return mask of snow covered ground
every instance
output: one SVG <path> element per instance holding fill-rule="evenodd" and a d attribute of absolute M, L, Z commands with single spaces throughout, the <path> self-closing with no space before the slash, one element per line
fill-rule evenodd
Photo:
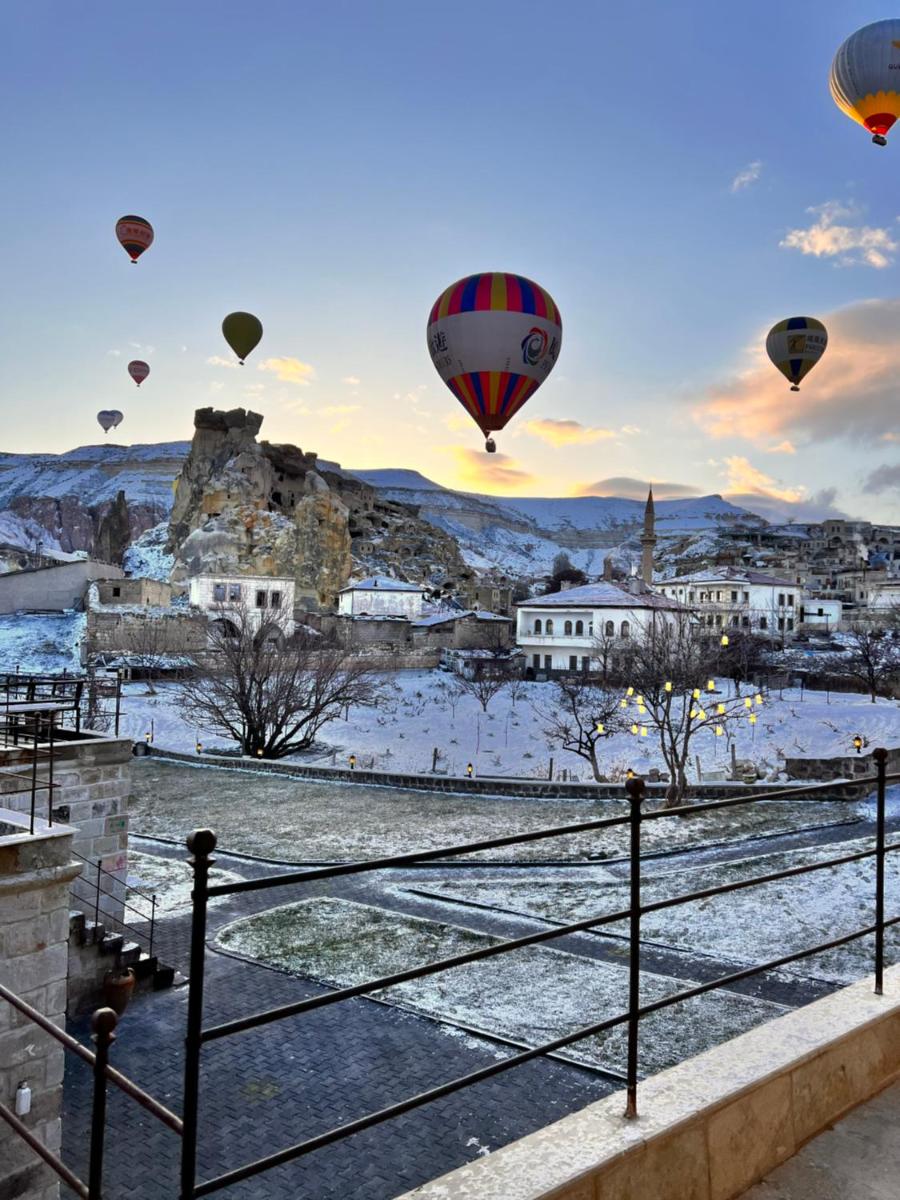
<path fill-rule="evenodd" d="M 512 1038 L 533 1046 L 623 1013 L 627 995 L 627 968 L 541 947 L 528 947 L 375 993 L 392 1004 L 482 1031 Z M 494 943 L 496 939 L 474 931 L 333 898 L 297 902 L 236 921 L 217 933 L 218 946 L 336 986 L 351 985 Z M 640 1067 L 645 1075 L 661 1070 L 786 1011 L 778 1004 L 719 991 L 691 1000 L 646 1019 L 641 1026 Z M 625 1067 L 625 1031 L 621 1026 L 567 1048 L 568 1056 L 622 1073 Z M 690 982 L 643 971 L 641 978 L 642 1000 L 646 1003 L 691 987 Z"/>
<path fill-rule="evenodd" d="M 471 761 L 479 775 L 510 775 L 547 778 L 551 757 L 556 773 L 565 768 L 570 779 L 590 780 L 589 764 L 555 744 L 543 734 L 544 714 L 553 701 L 554 686 L 544 683 L 523 683 L 521 697 L 513 705 L 506 694 L 496 697 L 485 715 L 471 696 L 451 699 L 452 676 L 440 671 L 407 671 L 385 676 L 385 699 L 375 708 L 351 709 L 348 720 L 339 719 L 322 729 L 322 746 L 302 761 L 343 765 L 352 752 L 362 767 L 390 770 L 429 771 L 434 747 L 440 750 L 439 770 L 461 776 Z M 852 753 L 851 740 L 858 732 L 869 745 L 900 746 L 900 705 L 884 699 L 873 705 L 866 696 L 805 691 L 785 690 L 781 699 L 775 691 L 757 711 L 758 725 L 741 723 L 734 736 L 737 758 L 753 760 L 770 773 L 784 757 L 833 757 Z M 147 696 L 144 685 L 128 687 L 123 728 L 128 735 L 142 740 L 153 719 L 156 747 L 192 751 L 198 738 L 208 750 L 228 745 L 227 741 L 189 724 L 180 713 L 177 684 L 158 686 L 158 696 Z M 641 772 L 664 765 L 654 736 L 636 737 L 626 732 L 604 740 L 601 753 L 604 774 L 620 780 L 629 767 Z M 707 771 L 727 766 L 725 738 L 717 738 L 712 729 L 697 734 L 692 747 Z M 689 778 L 696 778 L 693 761 Z"/>
<path fill-rule="evenodd" d="M 85 617 L 83 613 L 68 612 L 46 615 L 19 613 L 0 615 L 0 673 L 13 672 L 18 668 L 24 673 L 60 673 L 64 670 L 81 673 L 79 645 L 85 631 Z"/>
<path fill-rule="evenodd" d="M 157 900 L 156 917 L 160 919 L 192 910 L 191 894 L 193 886 L 192 871 L 186 861 L 177 861 L 138 851 L 131 847 L 128 853 L 127 893 L 126 902 L 138 911 L 126 913 L 126 922 L 133 923 L 140 920 L 138 913 L 150 914 L 150 896 L 155 895 Z M 242 877 L 214 866 L 209 873 L 210 884 L 234 883 Z M 214 905 L 228 902 L 229 897 L 214 897 L 208 903 Z"/>
<path fill-rule="evenodd" d="M 612 801 L 569 801 L 451 795 L 406 790 L 314 782 L 207 767 L 169 764 L 155 758 L 136 760 L 132 771 L 131 832 L 181 842 L 194 828 L 209 827 L 216 831 L 221 849 L 292 862 L 354 860 L 460 844 L 624 814 L 626 806 Z M 858 816 L 855 804 L 821 801 L 769 801 L 677 819 L 647 822 L 643 839 L 646 852 L 680 849 L 853 820 Z M 628 829 L 623 825 L 472 855 L 473 861 L 590 862 L 627 855 Z"/>
<path fill-rule="evenodd" d="M 872 923 L 874 910 L 874 859 L 870 858 L 646 914 L 642 921 L 642 940 L 743 963 L 766 961 L 838 937 Z M 527 879 L 481 878 L 476 882 L 451 880 L 416 886 L 416 893 L 471 903 L 563 924 L 629 908 L 629 885 L 620 881 L 565 879 L 562 872 L 544 873 L 534 870 Z M 732 862 L 666 871 L 664 862 L 646 864 L 641 899 L 647 904 L 677 895 L 871 849 L 873 840 L 862 839 L 799 850 L 785 851 Z M 790 965 L 788 972 L 842 983 L 858 979 L 874 969 L 871 937 Z M 900 915 L 900 853 L 886 858 L 886 916 Z M 900 932 L 895 927 L 885 932 L 889 962 L 900 958 Z M 624 922 L 602 927 L 607 934 L 628 939 Z"/>

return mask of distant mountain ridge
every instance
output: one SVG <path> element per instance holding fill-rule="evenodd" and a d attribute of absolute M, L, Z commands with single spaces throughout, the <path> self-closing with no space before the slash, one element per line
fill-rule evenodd
<path fill-rule="evenodd" d="M 408 469 L 346 470 L 320 459 L 320 466 L 373 485 L 386 499 L 417 507 L 425 520 L 455 537 L 467 562 L 479 570 L 498 569 L 512 574 L 531 575 L 547 571 L 555 555 L 564 549 L 575 564 L 590 574 L 600 574 L 608 551 L 635 543 L 643 522 L 644 501 L 608 497 L 508 498 L 452 490 Z M 168 517 L 172 505 L 173 483 L 190 448 L 188 440 L 126 446 L 104 443 L 79 447 L 62 454 L 0 454 L 0 541 L 30 549 L 95 552 L 98 530 L 120 490 L 125 494 L 133 539 Z M 707 531 L 712 535 L 735 522 L 766 523 L 759 517 L 715 494 L 706 497 L 656 501 L 657 532 L 662 538 Z"/>

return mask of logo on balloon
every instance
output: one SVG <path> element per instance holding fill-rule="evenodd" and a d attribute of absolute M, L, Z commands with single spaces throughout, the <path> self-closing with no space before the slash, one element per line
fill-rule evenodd
<path fill-rule="evenodd" d="M 523 356 L 523 362 L 533 366 L 537 364 L 546 352 L 548 344 L 548 334 L 538 327 L 532 327 L 522 341 L 521 345 Z"/>

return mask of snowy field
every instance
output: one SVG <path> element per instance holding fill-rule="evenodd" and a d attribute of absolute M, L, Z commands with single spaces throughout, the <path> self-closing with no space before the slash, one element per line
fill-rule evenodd
<path fill-rule="evenodd" d="M 258 773 L 171 764 L 147 758 L 133 760 L 131 809 L 131 832 L 181 842 L 195 828 L 208 827 L 216 831 L 221 849 L 289 862 L 344 861 L 454 845 L 513 833 L 625 814 L 625 805 L 612 801 L 539 800 L 505 797 L 477 797 L 306 781 Z M 842 801 L 764 801 L 680 819 L 650 821 L 642 830 L 645 852 L 688 848 L 857 819 L 860 806 Z M 626 826 L 576 834 L 470 856 L 476 861 L 595 861 L 627 855 L 628 830 Z"/>
<path fill-rule="evenodd" d="M 867 859 L 647 914 L 642 920 L 642 941 L 745 963 L 766 961 L 838 937 L 871 924 L 874 912 L 874 859 Z M 565 880 L 562 872 L 544 876 L 536 870 L 528 879 L 481 878 L 476 882 L 451 880 L 419 885 L 411 891 L 441 899 L 459 901 L 564 924 L 629 908 L 629 886 L 621 881 Z M 641 900 L 647 904 L 674 896 L 873 848 L 871 839 L 775 853 L 738 861 L 665 872 L 665 863 L 645 864 Z M 843 983 L 857 979 L 873 971 L 873 939 L 867 938 L 788 966 L 788 972 Z M 900 915 L 900 852 L 886 857 L 886 916 Z M 900 961 L 900 932 L 894 927 L 885 933 L 888 962 Z M 627 939 L 627 926 L 621 922 L 602 927 L 605 933 Z"/>
<path fill-rule="evenodd" d="M 413 1011 L 534 1046 L 624 1012 L 627 995 L 627 968 L 541 947 L 528 947 L 485 961 L 451 969 L 377 993 L 382 999 Z M 223 949 L 337 986 L 346 986 L 491 944 L 497 940 L 473 931 L 329 897 L 286 905 L 234 922 L 217 933 L 217 944 Z M 699 997 L 647 1018 L 641 1025 L 640 1062 L 642 1074 L 654 1073 L 785 1012 L 780 1005 L 732 993 L 720 992 Z M 622 1026 L 569 1047 L 566 1053 L 573 1058 L 621 1073 L 625 1070 L 625 1032 Z M 642 1000 L 646 1003 L 691 987 L 690 982 L 643 971 L 641 978 Z"/>
<path fill-rule="evenodd" d="M 565 768 L 570 779 L 590 780 L 589 764 L 550 741 L 543 732 L 546 711 L 553 702 L 554 686 L 544 683 L 523 683 L 521 696 L 513 705 L 507 694 L 498 696 L 485 714 L 470 695 L 451 701 L 452 676 L 440 671 L 406 671 L 385 676 L 385 699 L 375 708 L 351 709 L 348 720 L 339 719 L 322 729 L 321 744 L 302 761 L 343 766 L 352 752 L 361 766 L 387 770 L 430 771 L 434 747 L 440 751 L 439 771 L 462 776 L 469 761 L 480 775 L 510 775 L 547 778 L 552 757 L 555 774 Z M 900 705 L 884 699 L 873 705 L 867 697 L 853 694 L 831 695 L 785 689 L 783 700 L 775 691 L 757 711 L 758 725 L 741 722 L 734 736 L 737 758 L 753 760 L 770 775 L 786 757 L 832 757 L 852 753 L 851 740 L 858 732 L 870 745 L 900 746 Z M 140 741 L 153 724 L 156 747 L 192 752 L 198 739 L 210 751 L 230 743 L 188 723 L 179 711 L 177 683 L 158 686 L 157 696 L 148 696 L 142 683 L 127 687 L 122 731 Z M 627 732 L 605 739 L 601 751 L 602 770 L 610 779 L 621 779 L 629 766 L 642 773 L 664 764 L 652 734 L 638 739 Z M 726 738 L 717 738 L 711 728 L 697 734 L 691 746 L 707 771 L 727 766 Z M 689 778 L 696 778 L 693 761 Z"/>
<path fill-rule="evenodd" d="M 27 674 L 60 673 L 64 670 L 81 674 L 80 655 L 80 641 L 84 635 L 86 618 L 83 613 L 68 612 L 58 615 L 44 615 L 21 613 L 0 615 L 0 673 L 15 672 L 17 668 Z"/>
<path fill-rule="evenodd" d="M 150 896 L 155 894 L 157 901 L 156 918 L 163 918 L 192 910 L 191 895 L 193 884 L 192 871 L 186 860 L 181 862 L 138 851 L 131 847 L 128 853 L 127 902 L 140 912 L 150 914 Z M 210 885 L 234 882 L 242 877 L 214 866 L 209 873 Z M 208 902 L 211 906 L 228 901 L 228 897 L 214 897 Z M 136 920 L 136 913 L 126 914 L 126 921 Z"/>

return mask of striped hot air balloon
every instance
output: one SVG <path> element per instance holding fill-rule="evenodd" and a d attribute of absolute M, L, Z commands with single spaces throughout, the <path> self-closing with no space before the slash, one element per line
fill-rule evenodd
<path fill-rule="evenodd" d="M 519 275 L 501 272 L 489 272 L 469 276 L 448 287 L 433 305 L 427 325 L 428 346 L 435 369 L 484 434 L 489 453 L 496 449 L 491 433 L 501 430 L 549 375 L 559 355 L 562 331 L 559 310 L 547 290 Z"/>
<path fill-rule="evenodd" d="M 887 19 L 865 26 L 850 36 L 838 49 L 831 67 L 830 88 L 834 101 L 843 112 L 871 132 L 873 143 L 886 145 L 886 135 L 900 115 L 900 19 Z"/>
<path fill-rule="evenodd" d="M 144 218 L 133 215 L 125 215 L 116 222 L 116 236 L 120 243 L 129 255 L 134 265 L 142 253 L 151 245 L 154 239 L 154 232 L 150 223 Z"/>
<path fill-rule="evenodd" d="M 127 369 L 129 374 L 138 387 L 150 375 L 150 368 L 148 364 L 141 360 L 133 360 L 128 363 Z"/>
<path fill-rule="evenodd" d="M 792 391 L 799 391 L 799 383 L 817 363 L 827 347 L 827 331 L 819 320 L 809 317 L 792 317 L 776 323 L 769 332 L 766 342 L 766 348 L 769 358 L 776 367 L 790 382 Z"/>

